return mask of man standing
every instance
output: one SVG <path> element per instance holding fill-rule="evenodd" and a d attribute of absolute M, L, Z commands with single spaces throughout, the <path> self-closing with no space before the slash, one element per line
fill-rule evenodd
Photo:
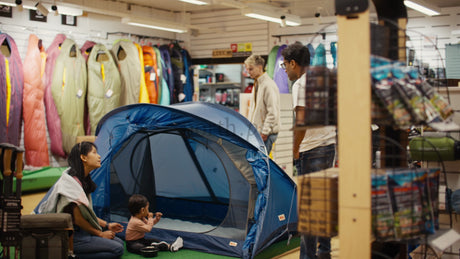
<path fill-rule="evenodd" d="M 298 175 L 302 175 L 332 167 L 335 159 L 336 126 L 322 126 L 304 130 L 295 130 L 294 135 L 293 154 Z M 310 55 L 308 48 L 299 43 L 294 43 L 283 50 L 282 53 L 284 60 L 281 66 L 286 72 L 290 81 L 295 81 L 292 87 L 293 104 L 295 115 L 298 119 L 304 118 L 305 114 L 306 69 L 310 63 Z M 301 235 L 301 242 L 300 259 L 330 258 L 330 238 Z M 317 251 L 317 242 L 319 242 L 319 250 Z"/>
<path fill-rule="evenodd" d="M 269 155 L 273 145 L 277 138 L 280 126 L 280 99 L 279 90 L 275 82 L 264 71 L 265 60 L 260 55 L 252 55 L 246 59 L 244 63 L 247 71 L 252 79 L 254 79 L 254 85 L 251 94 L 248 118 L 250 122 L 254 125 L 260 134 L 263 140 L 267 150 L 267 155 Z"/>

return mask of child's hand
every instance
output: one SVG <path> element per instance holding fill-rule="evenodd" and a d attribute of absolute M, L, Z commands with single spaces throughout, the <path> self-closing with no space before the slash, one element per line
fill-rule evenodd
<path fill-rule="evenodd" d="M 155 213 L 154 224 L 155 224 L 159 222 L 162 216 L 162 213 L 161 212 L 157 212 Z"/>
<path fill-rule="evenodd" d="M 156 211 L 155 216 L 158 220 L 161 219 L 161 218 L 163 214 L 161 212 L 157 212 Z"/>
<path fill-rule="evenodd" d="M 151 212 L 148 213 L 148 218 L 153 218 L 153 213 Z"/>
<path fill-rule="evenodd" d="M 123 231 L 123 226 L 121 224 L 114 222 L 110 222 L 112 223 L 108 223 L 107 226 L 108 229 L 115 233 L 119 233 Z"/>

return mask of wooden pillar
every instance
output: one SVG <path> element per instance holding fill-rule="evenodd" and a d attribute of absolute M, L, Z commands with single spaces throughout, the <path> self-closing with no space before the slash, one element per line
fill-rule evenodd
<path fill-rule="evenodd" d="M 339 187 L 339 240 L 340 248 L 339 257 L 345 259 L 356 258 L 363 259 L 371 257 L 371 133 L 371 90 L 370 67 L 370 35 L 369 10 L 351 15 L 338 15 L 338 144 L 338 152 L 340 168 Z"/>

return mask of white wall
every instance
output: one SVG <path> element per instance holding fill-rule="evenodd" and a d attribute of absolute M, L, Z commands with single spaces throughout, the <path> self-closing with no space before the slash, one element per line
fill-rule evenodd
<path fill-rule="evenodd" d="M 193 58 L 211 58 L 213 49 L 229 49 L 231 43 L 252 43 L 253 53 L 255 54 L 266 55 L 269 51 L 268 43 L 269 39 L 268 23 L 263 21 L 242 16 L 240 10 L 232 10 L 218 11 L 206 13 L 197 13 L 191 15 L 191 24 L 195 26 L 205 28 L 199 30 L 199 34 L 190 38 L 190 52 Z"/>

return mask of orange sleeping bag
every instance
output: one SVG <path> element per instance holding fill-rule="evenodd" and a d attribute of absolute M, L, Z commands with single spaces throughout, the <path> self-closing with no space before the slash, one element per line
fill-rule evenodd
<path fill-rule="evenodd" d="M 157 71 L 158 71 L 157 61 L 156 54 L 152 46 L 142 46 L 144 62 L 145 77 L 145 81 L 149 95 L 150 103 L 157 104 L 160 96 L 158 90 L 159 89 L 158 85 L 159 79 Z"/>
<path fill-rule="evenodd" d="M 43 76 L 45 67 L 46 54 L 37 36 L 32 33 L 29 37 L 29 43 L 26 56 L 23 63 L 24 77 L 23 104 L 24 134 L 25 160 L 27 165 L 37 167 L 49 166 L 48 144 L 47 143 L 44 98 L 45 85 Z"/>

